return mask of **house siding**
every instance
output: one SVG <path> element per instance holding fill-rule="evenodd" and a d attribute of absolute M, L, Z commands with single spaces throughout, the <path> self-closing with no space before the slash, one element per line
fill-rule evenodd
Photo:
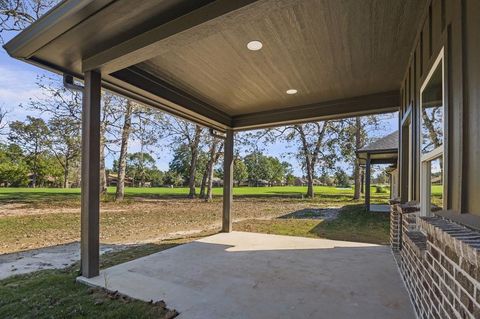
<path fill-rule="evenodd" d="M 439 53 L 444 47 L 446 84 L 445 101 L 446 126 L 445 147 L 445 188 L 446 208 L 460 213 L 468 213 L 480 216 L 480 197 L 478 193 L 480 189 L 480 60 L 480 38 L 478 30 L 480 30 L 480 2 L 475 0 L 431 0 L 426 8 L 412 49 L 410 61 L 405 73 L 400 92 L 402 92 L 401 121 L 411 106 L 411 119 L 414 129 L 414 135 L 411 142 L 415 151 L 412 170 L 412 185 L 401 185 L 401 198 L 405 200 L 409 189 L 413 190 L 413 200 L 420 200 L 420 149 L 419 145 L 420 127 L 420 88 Z M 407 164 L 408 151 L 400 150 L 400 176 L 408 175 Z M 408 178 L 403 178 L 401 182 L 405 184 Z M 409 135 L 400 133 L 400 137 Z M 407 128 L 400 126 L 400 131 Z M 402 141 L 398 144 L 405 147 Z"/>

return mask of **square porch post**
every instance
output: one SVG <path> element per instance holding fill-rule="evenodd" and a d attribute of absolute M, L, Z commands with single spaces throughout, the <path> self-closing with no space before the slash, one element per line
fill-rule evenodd
<path fill-rule="evenodd" d="M 371 171 L 371 161 L 370 154 L 367 154 L 366 166 L 365 181 L 365 204 L 367 211 L 370 211 L 370 191 Z"/>
<path fill-rule="evenodd" d="M 226 131 L 226 136 L 224 148 L 224 170 L 223 193 L 223 211 L 222 228 L 222 232 L 232 232 L 232 216 L 233 188 L 233 167 L 234 161 L 233 157 L 234 141 L 234 131 L 230 129 Z"/>
<path fill-rule="evenodd" d="M 88 278 L 94 277 L 99 275 L 99 240 L 100 178 L 100 130 L 101 74 L 95 71 L 89 71 L 85 73 L 82 109 L 82 149 L 81 172 L 81 275 Z"/>

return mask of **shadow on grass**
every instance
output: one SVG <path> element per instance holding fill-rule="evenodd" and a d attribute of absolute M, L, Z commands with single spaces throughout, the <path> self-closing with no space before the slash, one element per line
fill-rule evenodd
<path fill-rule="evenodd" d="M 0 205 L 15 203 L 25 204 L 29 203 L 44 202 L 50 201 L 59 202 L 63 202 L 75 200 L 79 201 L 81 196 L 80 192 L 76 193 L 62 192 L 51 192 L 31 191 L 33 192 L 25 191 L 20 191 L 18 192 L 0 193 Z"/>
<path fill-rule="evenodd" d="M 363 205 L 345 205 L 336 219 L 319 223 L 308 232 L 319 237 L 337 240 L 355 241 L 379 244 L 388 244 L 389 240 L 389 215 L 382 212 L 368 212 Z"/>
<path fill-rule="evenodd" d="M 279 219 L 314 219 L 331 220 L 336 218 L 341 210 L 341 208 L 305 208 L 277 217 Z"/>
<path fill-rule="evenodd" d="M 357 205 L 347 205 L 342 207 L 338 213 L 336 219 L 328 220 L 313 218 L 298 217 L 295 212 L 287 214 L 276 219 L 268 220 L 247 220 L 235 223 L 234 229 L 237 230 L 272 234 L 307 237 L 322 238 L 335 240 L 352 241 L 379 244 L 388 244 L 389 238 L 389 214 L 367 212 L 363 204 Z"/>

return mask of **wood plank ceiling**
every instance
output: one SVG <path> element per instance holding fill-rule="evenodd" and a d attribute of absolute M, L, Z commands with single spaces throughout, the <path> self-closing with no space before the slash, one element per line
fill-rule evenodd
<path fill-rule="evenodd" d="M 425 2 L 416 0 L 374 0 L 368 1 L 348 0 L 344 1 L 332 0 L 268 0 L 237 10 L 221 23 L 221 27 L 213 30 L 209 24 L 173 36 L 158 56 L 136 66 L 232 116 L 310 104 L 395 90 L 399 89 L 402 76 L 407 65 L 419 18 L 423 11 Z M 251 39 L 263 42 L 263 48 L 258 51 L 249 51 L 246 46 Z M 294 95 L 285 94 L 287 89 L 295 89 L 299 92 Z"/>
<path fill-rule="evenodd" d="M 420 18 L 425 9 L 427 0 L 236 0 L 157 0 L 145 1 L 123 0 L 90 0 L 84 8 L 66 14 L 53 22 L 48 19 L 35 23 L 40 35 L 30 30 L 8 47 L 16 57 L 55 71 L 81 77 L 86 69 L 101 70 L 103 86 L 126 96 L 174 114 L 217 129 L 234 128 L 247 128 L 396 110 L 400 83 L 405 70 Z M 262 41 L 264 47 L 258 51 L 249 51 L 246 46 L 252 40 Z M 294 96 L 285 93 L 290 89 L 299 90 Z M 62 3 L 67 6 L 78 2 L 70 0 Z M 26 50 L 22 42 L 28 43 Z"/>

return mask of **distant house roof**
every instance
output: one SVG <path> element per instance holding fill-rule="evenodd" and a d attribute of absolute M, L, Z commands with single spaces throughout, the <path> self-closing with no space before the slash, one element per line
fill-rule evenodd
<path fill-rule="evenodd" d="M 359 150 L 358 149 L 358 153 L 363 152 L 372 152 L 377 151 L 392 150 L 397 149 L 398 151 L 398 131 L 396 131 L 379 139 Z"/>
<path fill-rule="evenodd" d="M 372 160 L 372 163 L 389 164 L 396 164 L 398 156 L 398 130 L 377 140 L 361 149 L 357 151 L 357 157 L 360 161 L 360 164 L 365 164 L 368 157 Z"/>

